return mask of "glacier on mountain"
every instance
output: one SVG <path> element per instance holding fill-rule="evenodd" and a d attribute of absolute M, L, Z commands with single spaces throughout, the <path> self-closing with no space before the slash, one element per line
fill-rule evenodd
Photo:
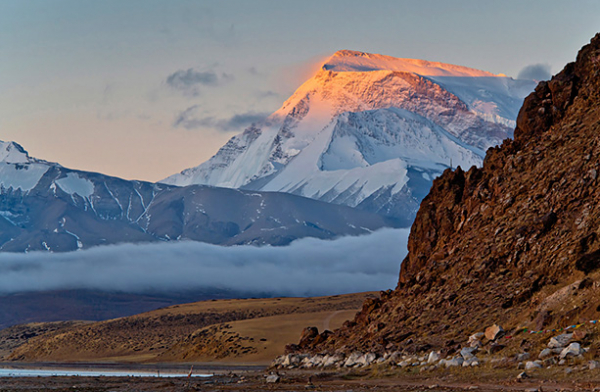
<path fill-rule="evenodd" d="M 421 60 L 405 59 L 345 50 L 337 52 L 274 113 L 262 122 L 254 124 L 231 139 L 207 162 L 169 177 L 161 182 L 179 186 L 198 184 L 254 190 L 285 192 L 343 205 L 360 208 L 396 218 L 410 225 L 421 200 L 428 191 L 432 180 L 447 167 L 481 165 L 486 149 L 512 136 L 516 116 L 524 98 L 534 87 L 535 81 L 519 80 L 465 67 Z"/>

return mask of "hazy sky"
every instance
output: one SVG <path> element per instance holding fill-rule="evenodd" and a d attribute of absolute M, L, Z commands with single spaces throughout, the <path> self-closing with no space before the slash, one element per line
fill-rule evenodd
<path fill-rule="evenodd" d="M 241 131 L 250 122 L 277 109 L 318 63 L 340 48 L 459 64 L 516 77 L 524 69 L 529 76 L 559 71 L 600 28 L 600 2 L 596 0 L 563 1 L 397 0 L 240 1 L 66 0 L 0 0 L 0 139 L 18 141 L 34 156 L 75 168 L 124 177 L 156 181 L 207 159 L 234 134 Z"/>

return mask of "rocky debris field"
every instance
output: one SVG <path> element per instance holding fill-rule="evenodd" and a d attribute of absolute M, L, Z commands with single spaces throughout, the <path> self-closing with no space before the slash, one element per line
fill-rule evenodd
<path fill-rule="evenodd" d="M 541 369 L 561 369 L 564 374 L 579 372 L 593 371 L 600 368 L 600 358 L 596 350 L 589 345 L 592 335 L 582 328 L 548 337 L 546 335 L 544 345 L 528 345 L 527 336 L 532 334 L 524 329 L 519 330 L 516 337 L 508 335 L 500 325 L 494 324 L 483 331 L 475 333 L 468 337 L 465 344 L 453 350 L 424 352 L 412 355 L 399 351 L 390 351 L 382 353 L 354 351 L 348 354 L 342 352 L 313 354 L 305 353 L 290 353 L 277 357 L 271 364 L 271 369 L 351 369 L 366 368 L 375 366 L 382 369 L 399 369 L 407 373 L 424 373 L 453 368 L 507 369 L 522 370 L 518 376 L 519 380 L 529 378 Z M 318 331 L 314 327 L 305 329 L 302 340 L 318 337 Z M 517 348 L 514 343 L 519 343 Z"/>

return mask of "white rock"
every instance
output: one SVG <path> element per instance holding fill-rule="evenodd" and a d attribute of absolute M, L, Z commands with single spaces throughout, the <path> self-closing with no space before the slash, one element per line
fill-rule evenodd
<path fill-rule="evenodd" d="M 467 360 L 474 357 L 474 355 L 473 353 L 477 351 L 477 347 L 466 347 L 461 349 L 460 353 L 463 358 L 463 359 Z"/>
<path fill-rule="evenodd" d="M 438 352 L 432 351 L 429 355 L 427 361 L 428 364 L 432 364 L 435 363 L 441 359 L 440 355 Z"/>
<path fill-rule="evenodd" d="M 543 359 L 552 355 L 552 350 L 548 348 L 546 348 L 541 351 L 538 357 L 539 359 Z"/>
<path fill-rule="evenodd" d="M 357 365 L 358 361 L 360 361 L 364 355 L 363 353 L 356 351 L 352 353 L 351 353 L 344 363 L 343 367 L 352 367 L 356 365 Z"/>
<path fill-rule="evenodd" d="M 600 362 L 594 360 L 590 360 L 588 363 L 588 368 L 591 370 L 600 368 Z"/>
<path fill-rule="evenodd" d="M 449 360 L 446 360 L 445 363 L 446 368 L 453 367 L 461 367 L 464 361 L 462 357 L 456 357 Z"/>
<path fill-rule="evenodd" d="M 562 359 L 570 357 L 575 357 L 581 355 L 582 353 L 581 347 L 579 343 L 573 342 L 575 343 L 571 343 L 568 347 L 566 347 L 562 350 L 560 354 L 560 358 Z"/>
<path fill-rule="evenodd" d="M 284 358 L 281 364 L 284 367 L 295 367 L 299 365 L 301 361 L 301 359 L 299 355 L 293 354 L 289 354 L 284 357 Z"/>
<path fill-rule="evenodd" d="M 561 348 L 567 346 L 567 345 L 572 339 L 573 334 L 571 333 L 566 333 L 551 338 L 548 344 L 548 348 Z"/>
<path fill-rule="evenodd" d="M 266 382 L 269 383 L 278 383 L 280 381 L 280 377 L 279 376 L 275 374 L 272 374 L 266 377 Z"/>
<path fill-rule="evenodd" d="M 525 364 L 525 370 L 533 370 L 538 369 L 543 367 L 539 364 L 539 363 L 531 361 L 527 361 Z"/>
<path fill-rule="evenodd" d="M 341 355 L 337 354 L 333 355 L 327 355 L 323 358 L 322 362 L 322 366 L 325 367 L 330 367 L 335 366 L 342 362 L 345 358 Z"/>
<path fill-rule="evenodd" d="M 368 353 L 359 357 L 356 361 L 356 365 L 362 367 L 371 365 L 375 361 L 377 357 L 376 354 L 372 353 Z"/>

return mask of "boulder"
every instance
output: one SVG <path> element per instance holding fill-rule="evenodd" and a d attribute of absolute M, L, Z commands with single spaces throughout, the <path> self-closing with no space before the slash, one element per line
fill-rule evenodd
<path fill-rule="evenodd" d="M 479 366 L 480 362 L 478 358 L 474 356 L 472 356 L 469 358 L 464 360 L 463 364 L 461 365 L 464 367 L 472 367 Z"/>
<path fill-rule="evenodd" d="M 445 360 L 444 363 L 446 367 L 446 368 L 453 367 L 461 367 L 464 361 L 462 357 L 456 357 L 449 360 Z"/>
<path fill-rule="evenodd" d="M 482 347 L 483 345 L 481 341 L 485 336 L 486 335 L 482 332 L 478 332 L 470 336 L 468 340 L 468 345 L 471 347 Z"/>
<path fill-rule="evenodd" d="M 439 353 L 435 351 L 432 351 L 429 355 L 427 361 L 428 364 L 433 364 L 439 361 L 440 359 L 441 358 Z"/>
<path fill-rule="evenodd" d="M 281 366 L 291 368 L 296 367 L 301 363 L 301 359 L 299 355 L 295 354 L 289 354 L 285 356 L 281 364 Z"/>
<path fill-rule="evenodd" d="M 272 374 L 266 377 L 266 382 L 269 383 L 278 383 L 280 380 L 280 376 L 276 374 Z"/>
<path fill-rule="evenodd" d="M 362 367 L 372 365 L 370 364 L 374 363 L 377 358 L 376 354 L 372 353 L 368 353 L 361 356 L 356 359 L 356 366 Z"/>
<path fill-rule="evenodd" d="M 360 352 L 356 351 L 352 353 L 351 353 L 344 363 L 343 367 L 351 367 L 356 366 L 359 362 L 363 360 L 364 354 Z"/>
<path fill-rule="evenodd" d="M 552 350 L 548 348 L 544 349 L 543 349 L 538 356 L 539 359 L 543 359 L 548 357 L 552 355 Z"/>
<path fill-rule="evenodd" d="M 488 340 L 493 341 L 503 336 L 504 335 L 504 331 L 502 327 L 496 324 L 493 325 L 485 329 L 485 336 Z"/>
<path fill-rule="evenodd" d="M 532 361 L 527 361 L 525 364 L 525 370 L 533 370 L 537 369 L 542 368 L 542 365 L 536 362 Z"/>
<path fill-rule="evenodd" d="M 567 334 L 562 334 L 551 338 L 548 344 L 548 348 L 552 349 L 566 347 L 572 339 L 573 335 L 572 333 L 565 333 Z"/>
<path fill-rule="evenodd" d="M 588 363 L 588 367 L 590 370 L 599 369 L 600 369 L 600 362 L 594 360 L 590 360 Z"/>
<path fill-rule="evenodd" d="M 322 365 L 324 367 L 330 367 L 337 366 L 344 362 L 344 356 L 340 354 L 336 354 L 332 355 L 327 355 L 323 358 Z"/>
<path fill-rule="evenodd" d="M 478 348 L 476 347 L 466 347 L 461 349 L 460 354 L 461 355 L 463 359 L 467 360 L 474 357 L 474 354 L 472 354 L 478 350 Z"/>
<path fill-rule="evenodd" d="M 583 352 L 579 343 L 574 342 L 574 343 L 569 344 L 569 346 L 564 348 L 561 352 L 560 354 L 560 358 L 563 359 L 571 357 L 576 357 L 582 354 Z"/>

